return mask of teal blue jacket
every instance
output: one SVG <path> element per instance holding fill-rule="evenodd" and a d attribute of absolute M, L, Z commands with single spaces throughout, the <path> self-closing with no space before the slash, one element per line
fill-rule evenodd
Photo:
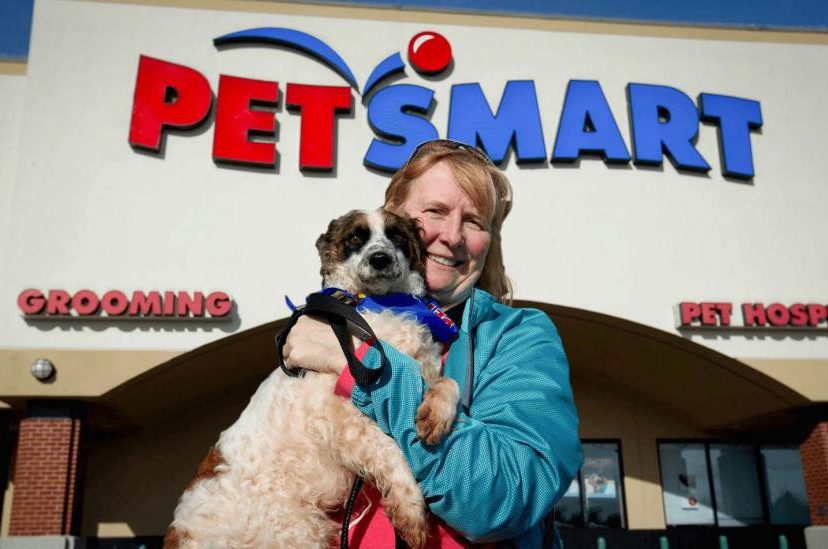
<path fill-rule="evenodd" d="M 416 362 L 387 344 L 383 344 L 389 363 L 379 380 L 367 386 L 356 385 L 352 392 L 352 402 L 398 442 L 424 494 L 431 512 L 476 543 L 512 539 L 521 547 L 541 547 L 544 518 L 566 490 L 581 465 L 583 457 L 578 434 L 578 419 L 573 400 L 567 360 L 556 329 L 546 314 L 535 309 L 517 309 L 498 303 L 490 294 L 475 288 L 466 304 L 459 337 L 450 348 L 443 374 L 457 380 L 463 399 L 453 431 L 437 447 L 428 447 L 418 440 L 413 420 L 426 388 Z M 379 366 L 379 353 L 373 348 L 364 357 L 366 366 Z M 473 350 L 473 370 L 468 369 L 470 346 Z M 473 372 L 473 382 L 466 388 L 466 374 Z"/>

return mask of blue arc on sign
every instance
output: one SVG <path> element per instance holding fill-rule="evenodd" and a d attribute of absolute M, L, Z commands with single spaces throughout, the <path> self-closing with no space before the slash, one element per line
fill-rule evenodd
<path fill-rule="evenodd" d="M 405 66 L 403 61 L 399 52 L 391 55 L 378 64 L 367 79 L 363 91 L 363 97 L 367 96 L 370 92 L 380 81 L 397 72 L 404 71 Z"/>
<path fill-rule="evenodd" d="M 347 64 L 338 53 L 325 43 L 312 35 L 296 30 L 284 28 L 265 27 L 244 30 L 224 35 L 214 39 L 214 46 L 238 43 L 247 44 L 274 44 L 296 49 L 309 54 L 319 60 L 328 65 L 341 75 L 354 88 L 359 92 L 359 87 L 353 74 Z"/>

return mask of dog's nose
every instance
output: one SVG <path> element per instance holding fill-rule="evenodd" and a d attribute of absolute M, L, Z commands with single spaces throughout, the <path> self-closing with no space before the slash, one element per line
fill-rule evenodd
<path fill-rule="evenodd" d="M 378 270 L 382 270 L 386 268 L 391 264 L 392 260 L 391 256 L 384 252 L 373 252 L 369 257 L 369 263 L 374 269 Z"/>

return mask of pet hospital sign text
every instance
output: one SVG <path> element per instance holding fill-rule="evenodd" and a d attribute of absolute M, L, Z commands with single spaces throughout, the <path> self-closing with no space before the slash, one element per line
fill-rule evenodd
<path fill-rule="evenodd" d="M 780 328 L 795 329 L 828 329 L 828 305 L 817 303 L 796 303 L 792 304 L 774 303 L 743 303 L 737 307 L 731 302 L 681 302 L 677 308 L 677 327 L 681 329 L 696 328 L 719 329 L 735 328 L 746 329 Z M 735 320 L 739 316 L 740 324 Z"/>

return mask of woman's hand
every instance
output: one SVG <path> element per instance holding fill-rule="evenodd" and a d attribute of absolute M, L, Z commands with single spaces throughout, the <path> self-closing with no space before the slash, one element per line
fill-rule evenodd
<path fill-rule="evenodd" d="M 338 375 L 346 364 L 347 360 L 337 339 L 328 322 L 303 315 L 298 320 L 294 327 L 290 331 L 283 350 L 286 363 L 291 368 L 302 368 L 319 372 L 330 372 Z"/>

